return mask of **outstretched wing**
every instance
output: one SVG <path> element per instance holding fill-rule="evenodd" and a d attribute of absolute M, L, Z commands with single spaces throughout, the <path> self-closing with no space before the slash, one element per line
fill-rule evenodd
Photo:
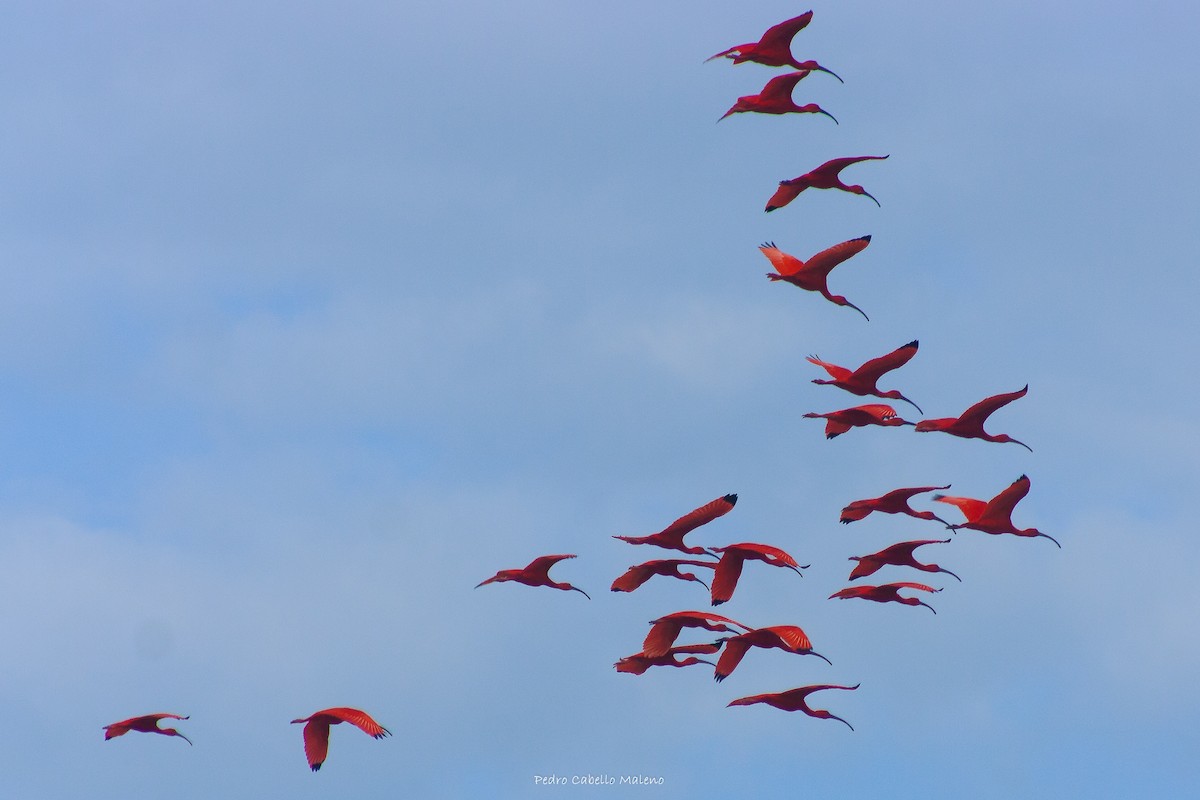
<path fill-rule="evenodd" d="M 920 344 L 916 339 L 885 355 L 867 361 L 855 371 L 856 375 L 872 384 L 880 377 L 886 373 L 905 365 L 916 353 Z"/>
<path fill-rule="evenodd" d="M 971 406 L 960 415 L 959 419 L 963 421 L 972 420 L 982 425 L 985 419 L 999 408 L 1025 396 L 1028 391 L 1028 384 L 1023 389 L 1014 392 L 998 394 L 984 399 Z"/>

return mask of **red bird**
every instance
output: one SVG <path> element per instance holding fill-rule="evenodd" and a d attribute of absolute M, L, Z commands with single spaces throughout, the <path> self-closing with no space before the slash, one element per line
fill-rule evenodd
<path fill-rule="evenodd" d="M 865 313 L 842 296 L 830 294 L 827 284 L 828 275 L 835 267 L 866 248 L 872 239 L 869 235 L 837 244 L 814 255 L 806 263 L 779 250 L 773 242 L 761 244 L 759 248 L 778 272 L 766 274 L 771 281 L 784 281 L 805 290 L 818 292 L 828 300 L 838 305 L 851 307 L 869 320 Z"/>
<path fill-rule="evenodd" d="M 807 695 L 820 690 L 833 689 L 854 690 L 858 688 L 860 684 L 852 686 L 828 685 L 815 685 L 797 688 L 782 692 L 761 694 L 739 698 L 730 702 L 727 707 L 752 705 L 758 703 L 763 703 L 787 711 L 801 711 L 812 717 L 824 719 L 833 719 L 841 721 L 853 730 L 852 726 L 842 718 L 836 716 L 825 710 L 810 708 L 807 704 Z"/>
<path fill-rule="evenodd" d="M 664 666 L 683 667 L 702 663 L 711 666 L 715 666 L 712 662 L 693 656 L 688 657 L 681 660 L 676 660 L 675 656 L 679 654 L 690 654 L 694 653 L 707 654 L 717 653 L 721 646 L 721 643 L 696 644 L 670 648 L 664 655 L 651 658 L 642 652 L 622 658 L 613 665 L 618 672 L 640 675 L 645 673 L 651 666 Z"/>
<path fill-rule="evenodd" d="M 780 181 L 778 188 L 766 204 L 765 211 L 769 212 L 787 205 L 806 189 L 836 189 L 868 197 L 879 206 L 879 201 L 869 193 L 860 185 L 848 185 L 842 182 L 839 175 L 840 171 L 849 166 L 867 160 L 883 160 L 890 156 L 876 156 L 847 157 L 833 159 L 796 178 Z"/>
<path fill-rule="evenodd" d="M 739 45 L 729 48 L 705 60 L 709 61 L 722 57 L 730 58 L 736 66 L 747 61 L 774 67 L 789 66 L 802 70 L 814 70 L 826 72 L 844 83 L 841 78 L 831 71 L 810 60 L 802 62 L 796 60 L 791 51 L 791 44 L 795 35 L 810 23 L 813 11 L 798 16 L 773 26 L 764 33 L 758 42 Z"/>
<path fill-rule="evenodd" d="M 921 605 L 927 607 L 936 614 L 936 610 L 927 604 L 914 597 L 902 597 L 897 593 L 901 589 L 907 588 L 930 592 L 938 592 L 942 589 L 935 589 L 926 585 L 910 582 L 898 582 L 875 586 L 857 586 L 845 588 L 831 595 L 829 599 L 839 598 L 843 599 L 852 598 L 860 598 L 882 603 L 887 602 L 895 602 L 907 605 Z"/>
<path fill-rule="evenodd" d="M 153 733 L 179 737 L 191 744 L 191 740 L 173 728 L 159 728 L 159 722 L 164 719 L 186 720 L 190 717 L 169 713 L 155 713 L 136 717 L 117 722 L 104 726 L 106 740 L 121 736 L 130 731 Z"/>
<path fill-rule="evenodd" d="M 934 496 L 933 500 L 954 505 L 962 511 L 967 520 L 965 523 L 948 526 L 953 530 L 964 528 L 980 531 L 991 534 L 1011 534 L 1024 537 L 1044 537 L 1049 539 L 1061 548 L 1057 540 L 1035 528 L 1017 529 L 1011 521 L 1011 515 L 1017 503 L 1028 494 L 1031 484 L 1030 480 L 1026 475 L 1022 475 L 1007 488 L 987 502 L 981 500 L 963 497 L 952 497 L 939 494 Z"/>
<path fill-rule="evenodd" d="M 922 413 L 920 407 L 896 390 L 880 391 L 877 386 L 877 382 L 883 375 L 904 365 L 917 353 L 919 343 L 916 339 L 885 355 L 869 360 L 853 371 L 841 366 L 826 362 L 813 355 L 807 357 L 807 361 L 824 369 L 829 373 L 832 379 L 813 379 L 812 382 L 819 385 L 832 385 L 859 396 L 872 396 L 885 399 L 901 400 L 908 403 Z"/>
<path fill-rule="evenodd" d="M 914 550 L 918 547 L 934 543 L 948 543 L 950 539 L 945 540 L 922 540 L 901 542 L 869 555 L 859 557 L 853 556 L 849 559 L 858 562 L 849 575 L 849 579 L 853 580 L 873 574 L 885 565 L 906 566 L 927 572 L 942 572 L 950 575 L 961 582 L 961 578 L 954 573 L 935 564 L 926 564 L 915 561 Z"/>
<path fill-rule="evenodd" d="M 704 547 L 684 546 L 683 537 L 694 529 L 715 519 L 731 511 L 737 501 L 737 494 L 727 494 L 700 507 L 677 519 L 660 532 L 646 536 L 637 537 L 627 536 L 614 536 L 612 537 L 633 544 L 649 544 L 694 555 L 710 554 Z"/>
<path fill-rule="evenodd" d="M 915 429 L 919 432 L 940 431 L 963 438 L 983 439 L 990 442 L 1018 444 L 1033 452 L 1029 446 L 1005 434 L 992 435 L 985 432 L 983 426 L 988 417 L 998 409 L 1026 395 L 1028 390 L 1027 384 L 1023 389 L 1015 392 L 999 394 L 986 398 L 971 406 L 958 417 L 923 420 L 917 423 Z"/>
<path fill-rule="evenodd" d="M 831 664 L 827 658 L 812 649 L 811 641 L 802 629 L 796 626 L 785 625 L 759 628 L 724 640 L 724 649 L 715 668 L 714 678 L 718 682 L 722 681 L 732 673 L 750 647 L 781 649 L 791 653 L 814 655 Z"/>
<path fill-rule="evenodd" d="M 929 511 L 914 511 L 908 501 L 915 495 L 932 491 L 949 488 L 949 485 L 943 486 L 915 487 L 895 489 L 880 497 L 853 501 L 841 511 L 840 523 L 846 524 L 862 519 L 875 511 L 892 514 L 901 513 L 920 519 L 935 520 L 949 527 L 949 523 Z"/>
<path fill-rule="evenodd" d="M 759 560 L 771 565 L 790 569 L 801 575 L 800 569 L 806 569 L 811 565 L 799 566 L 795 559 L 783 550 L 769 545 L 746 542 L 712 549 L 722 554 L 716 566 L 711 592 L 712 605 L 716 606 L 726 602 L 731 598 L 742 570 L 743 562 L 747 559 Z"/>
<path fill-rule="evenodd" d="M 580 592 L 590 599 L 586 592 L 568 583 L 561 583 L 553 581 L 548 574 L 549 569 L 559 561 L 577 557 L 573 554 L 562 554 L 560 555 L 548 555 L 537 558 L 524 568 L 499 570 L 496 575 L 481 582 L 475 588 L 492 583 L 514 581 L 530 586 L 545 586 L 562 590 L 572 590 Z"/>
<path fill-rule="evenodd" d="M 306 723 L 303 732 L 305 752 L 309 765 L 314 772 L 319 770 L 326 758 L 328 750 L 330 726 L 344 722 L 349 722 L 368 734 L 377 739 L 390 735 L 390 731 L 380 725 L 362 710 L 344 707 L 337 707 L 319 711 L 308 717 L 292 720 L 292 724 Z"/>
<path fill-rule="evenodd" d="M 631 592 L 637 589 L 655 575 L 670 576 L 681 580 L 698 582 L 707 589 L 709 585 L 692 573 L 680 571 L 680 566 L 695 566 L 709 568 L 716 568 L 716 562 L 675 559 L 650 560 L 631 567 L 614 581 L 611 587 L 611 591 Z"/>
<path fill-rule="evenodd" d="M 854 427 L 861 427 L 870 425 L 887 426 L 914 425 L 914 423 L 906 421 L 899 417 L 892 406 L 884 404 L 869 404 L 821 414 L 810 412 L 802 415 L 806 418 L 823 418 L 827 420 L 825 434 L 827 439 L 832 439 L 848 431 Z"/>
<path fill-rule="evenodd" d="M 749 112 L 778 115 L 790 113 L 818 113 L 827 116 L 837 124 L 837 119 L 814 103 L 809 103 L 802 106 L 795 103 L 792 98 L 792 93 L 797 83 L 810 74 L 810 70 L 803 70 L 773 77 L 758 95 L 740 96 L 735 103 L 717 122 L 736 113 Z"/>
<path fill-rule="evenodd" d="M 696 627 L 716 632 L 736 632 L 729 625 L 740 627 L 745 631 L 753 630 L 749 626 L 720 615 L 699 611 L 682 611 L 666 615 L 651 621 L 651 628 L 643 643 L 643 654 L 648 657 L 655 658 L 666 654 L 684 627 Z"/>

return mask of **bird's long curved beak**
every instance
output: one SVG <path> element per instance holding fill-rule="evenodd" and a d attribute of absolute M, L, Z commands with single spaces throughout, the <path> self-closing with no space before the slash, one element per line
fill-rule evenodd
<path fill-rule="evenodd" d="M 817 113 L 823 114 L 823 115 L 827 116 L 835 122 L 835 124 L 840 124 L 836 118 L 831 114 L 823 109 L 819 109 Z"/>
<path fill-rule="evenodd" d="M 1011 441 L 1024 447 L 1032 453 L 1032 448 L 1020 441 L 1010 438 L 1010 442 Z"/>
<path fill-rule="evenodd" d="M 923 411 L 916 403 L 905 397 L 901 395 L 900 397 L 903 401 L 908 403 L 914 407 L 917 411 L 923 415 Z"/>
<path fill-rule="evenodd" d="M 877 199 L 872 195 L 864 190 L 862 194 L 868 197 L 874 201 L 879 208 L 881 205 Z"/>
<path fill-rule="evenodd" d="M 853 304 L 846 300 L 846 305 L 851 308 L 857 311 L 869 322 L 869 317 L 859 308 Z"/>
<path fill-rule="evenodd" d="M 840 82 L 844 84 L 844 80 L 840 78 L 840 76 L 833 72 L 833 71 L 823 67 L 817 66 L 812 68 L 814 69 L 829 74 L 834 77 Z"/>
<path fill-rule="evenodd" d="M 826 657 L 821 654 L 811 650 L 808 653 L 816 656 L 826 661 L 826 663 L 832 666 L 832 662 Z"/>

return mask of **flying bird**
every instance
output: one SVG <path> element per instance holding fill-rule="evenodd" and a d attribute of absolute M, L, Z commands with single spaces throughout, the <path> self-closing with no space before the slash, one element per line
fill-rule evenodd
<path fill-rule="evenodd" d="M 837 119 L 814 102 L 799 106 L 792 98 L 792 93 L 797 83 L 810 74 L 811 70 L 801 70 L 774 77 L 767 83 L 759 94 L 739 97 L 735 103 L 717 122 L 737 113 L 751 112 L 778 115 L 790 113 L 818 113 L 827 116 L 837 124 Z"/>
<path fill-rule="evenodd" d="M 698 664 L 704 664 L 716 667 L 713 663 L 690 654 L 709 654 L 716 653 L 722 645 L 718 643 L 685 645 L 671 648 L 663 655 L 655 657 L 646 656 L 644 652 L 621 658 L 614 666 L 618 672 L 640 675 L 645 673 L 651 666 L 662 666 L 683 667 Z M 676 655 L 689 654 L 686 658 L 677 661 Z"/>
<path fill-rule="evenodd" d="M 632 566 L 623 574 L 613 581 L 611 591 L 632 592 L 648 581 L 652 576 L 659 575 L 673 577 L 681 580 L 697 582 L 708 588 L 707 584 L 693 573 L 680 571 L 680 566 L 693 566 L 714 569 L 717 562 L 679 559 L 663 559 L 647 561 L 641 564 Z"/>
<path fill-rule="evenodd" d="M 850 581 L 871 575 L 886 565 L 911 567 L 926 572 L 942 572 L 950 575 L 961 582 L 961 578 L 954 573 L 935 564 L 925 564 L 915 560 L 914 552 L 916 548 L 933 543 L 948 543 L 950 539 L 944 540 L 919 540 L 896 543 L 877 552 L 866 556 L 851 556 L 850 560 L 858 562 L 849 575 Z"/>
<path fill-rule="evenodd" d="M 988 417 L 998 409 L 1026 395 L 1028 390 L 1028 384 L 1022 389 L 1014 392 L 999 394 L 986 398 L 973 405 L 956 418 L 944 418 L 923 420 L 917 423 L 915 430 L 919 432 L 939 431 L 963 438 L 971 438 L 1000 443 L 1016 443 L 1033 452 L 1029 446 L 1005 434 L 990 435 L 984 431 L 983 426 Z"/>
<path fill-rule="evenodd" d="M 912 487 L 895 489 L 879 497 L 853 501 L 841 511 L 840 522 L 845 524 L 862 519 L 875 511 L 892 514 L 905 514 L 920 519 L 935 520 L 949 527 L 949 523 L 929 511 L 916 511 L 908 504 L 912 497 L 918 494 L 949 488 L 949 485 L 943 486 Z"/>
<path fill-rule="evenodd" d="M 360 710 L 346 707 L 337 707 L 319 711 L 308 717 L 292 720 L 292 724 L 305 723 L 303 731 L 305 754 L 312 771 L 318 771 L 326 758 L 328 750 L 330 726 L 344 722 L 349 722 L 368 734 L 377 739 L 390 735 L 390 731 L 380 725 L 366 713 Z"/>
<path fill-rule="evenodd" d="M 694 627 L 716 632 L 737 633 L 730 625 L 741 628 L 743 632 L 753 630 L 750 627 L 724 616 L 701 611 L 681 611 L 666 615 L 651 621 L 651 628 L 644 641 L 642 651 L 645 656 L 652 658 L 663 656 L 668 652 L 684 627 Z"/>
<path fill-rule="evenodd" d="M 766 204 L 765 211 L 770 212 L 787 205 L 806 189 L 838 189 L 843 191 L 868 197 L 880 207 L 880 202 L 860 185 L 848 185 L 842 182 L 839 173 L 848 166 L 868 160 L 883 160 L 890 156 L 874 156 L 845 157 L 833 159 L 796 178 L 780 181 L 778 188 Z"/>
<path fill-rule="evenodd" d="M 1041 532 L 1035 528 L 1017 529 L 1011 521 L 1011 515 L 1017 503 L 1028 494 L 1031 486 L 1030 480 L 1026 475 L 1022 475 L 1008 487 L 988 501 L 962 497 L 954 497 L 938 494 L 933 496 L 933 500 L 953 505 L 959 508 L 967 519 L 965 523 L 948 526 L 953 530 L 964 528 L 980 531 L 991 534 L 1010 534 L 1025 537 L 1044 537 L 1049 539 L 1061 548 L 1059 542 L 1051 536 Z"/>
<path fill-rule="evenodd" d="M 705 548 L 688 546 L 683 543 L 683 537 L 694 529 L 715 519 L 731 511 L 737 501 L 737 494 L 727 494 L 708 503 L 681 517 L 659 532 L 646 536 L 614 536 L 612 537 L 632 544 L 647 544 L 680 551 L 692 555 L 711 554 Z"/>
<path fill-rule="evenodd" d="M 906 582 L 898 582 L 875 586 L 855 586 L 845 588 L 831 595 L 828 599 L 841 598 L 839 599 L 860 598 L 880 603 L 889 602 L 895 602 L 907 605 L 921 605 L 927 607 L 936 614 L 936 610 L 916 597 L 903 597 L 898 594 L 899 589 L 912 589 L 929 592 L 937 592 L 942 591 L 920 583 Z"/>
<path fill-rule="evenodd" d="M 797 688 L 777 693 L 760 694 L 739 698 L 730 702 L 727 707 L 738 706 L 745 706 L 760 703 L 766 704 L 785 711 L 801 711 L 814 718 L 827 719 L 834 719 L 842 722 L 853 730 L 852 726 L 843 719 L 832 714 L 826 710 L 813 709 L 807 705 L 807 695 L 820 690 L 831 689 L 854 690 L 858 688 L 860 684 L 852 686 L 828 685 L 815 685 Z"/>
<path fill-rule="evenodd" d="M 514 581 L 530 586 L 545 586 L 562 590 L 572 590 L 580 592 L 590 599 L 589 595 L 583 590 L 568 583 L 554 582 L 547 573 L 552 566 L 560 561 L 577 557 L 573 554 L 562 554 L 560 555 L 547 555 L 536 558 L 525 567 L 520 569 L 508 569 L 500 570 L 496 575 L 481 582 L 475 588 L 492 583 Z"/>
<path fill-rule="evenodd" d="M 771 241 L 758 247 L 776 269 L 777 273 L 766 273 L 770 281 L 784 281 L 805 290 L 818 292 L 828 300 L 838 305 L 852 308 L 870 320 L 864 312 L 841 295 L 831 295 L 827 285 L 827 279 L 832 269 L 866 248 L 872 239 L 868 235 L 837 244 L 814 255 L 806 262 L 783 252 Z"/>
<path fill-rule="evenodd" d="M 728 601 L 732 597 L 742 570 L 744 561 L 749 559 L 762 561 L 772 566 L 788 568 L 802 575 L 800 570 L 807 568 L 811 565 L 800 566 L 793 557 L 781 549 L 765 544 L 746 542 L 711 549 L 722 554 L 716 566 L 711 591 L 712 606 L 716 606 Z"/>
<path fill-rule="evenodd" d="M 888 353 L 872 359 L 853 370 L 824 361 L 814 355 L 807 356 L 807 361 L 822 368 L 830 375 L 832 379 L 812 379 L 813 384 L 835 386 L 858 396 L 872 396 L 884 399 L 901 400 L 913 406 L 919 413 L 923 413 L 918 405 L 896 390 L 881 391 L 877 386 L 877 382 L 883 375 L 904 365 L 917 353 L 919 343 L 916 339 Z"/>
<path fill-rule="evenodd" d="M 106 740 L 121 736 L 130 731 L 153 733 L 178 737 L 192 745 L 191 741 L 185 736 L 174 728 L 159 728 L 159 722 L 165 719 L 186 720 L 190 717 L 169 713 L 154 713 L 128 719 L 103 726 Z"/>
<path fill-rule="evenodd" d="M 705 60 L 709 61 L 723 57 L 732 60 L 735 65 L 747 62 L 751 62 L 774 67 L 790 66 L 802 70 L 813 70 L 826 72 L 844 83 L 839 76 L 811 60 L 800 62 L 791 53 L 791 44 L 794 37 L 798 32 L 808 25 L 814 12 L 810 11 L 770 27 L 757 42 L 737 45 L 714 55 Z"/>
<path fill-rule="evenodd" d="M 892 406 L 884 404 L 869 404 L 825 413 L 808 412 L 802 415 L 806 418 L 826 418 L 825 434 L 827 439 L 832 439 L 848 431 L 852 428 L 871 425 L 886 426 L 914 425 L 914 423 L 906 421 L 899 417 Z"/>
<path fill-rule="evenodd" d="M 715 667 L 714 678 L 719 683 L 731 674 L 751 647 L 781 649 L 793 654 L 814 655 L 831 664 L 827 658 L 813 650 L 811 642 L 803 630 L 796 626 L 783 625 L 760 628 L 724 639 L 724 649 Z"/>

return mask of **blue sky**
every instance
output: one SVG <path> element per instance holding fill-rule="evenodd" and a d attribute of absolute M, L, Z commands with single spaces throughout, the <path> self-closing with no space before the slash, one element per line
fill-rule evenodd
<path fill-rule="evenodd" d="M 0 538 L 4 789 L 14 797 L 114 798 L 139 790 L 180 797 L 541 797 L 534 775 L 643 774 L 664 782 L 637 790 L 664 799 L 737 793 L 1005 798 L 1182 796 L 1200 781 L 1196 555 L 1197 423 L 1185 406 L 1200 388 L 1187 356 L 1197 339 L 1197 94 L 1192 59 L 1200 14 L 1182 4 L 996 3 L 951 9 L 940 3 L 515 3 L 177 4 L 6 3 L 0 19 Z M 830 661 L 755 651 L 719 686 L 703 668 L 617 675 L 612 662 L 639 649 L 649 618 L 706 604 L 701 587 L 660 579 L 627 596 L 606 589 L 627 566 L 662 554 L 610 538 L 644 534 L 728 491 L 741 497 L 735 510 L 690 537 L 705 545 L 766 541 L 813 565 L 803 577 L 751 563 L 725 614 L 754 625 L 800 624 Z M 841 506 L 901 486 L 952 483 L 954 494 L 988 498 L 1026 472 L 1034 485 L 1013 521 L 1048 532 L 1064 544 L 963 532 L 928 557 L 959 574 L 924 609 L 830 600 L 857 556 L 903 539 L 940 537 L 938 525 L 888 517 L 837 525 Z M 805 355 L 853 365 L 918 338 L 920 353 L 887 380 L 937 418 L 1029 383 L 1028 396 L 997 413 L 988 427 L 1026 441 L 1034 451 L 897 429 L 856 430 L 829 442 L 804 414 L 862 402 L 810 379 L 824 376 Z M 793 48 L 845 78 L 811 74 L 795 91 L 838 117 L 738 115 L 714 125 L 737 96 L 756 92 L 775 71 L 702 60 L 811 7 L 816 14 Z M 801 257 L 866 233 L 873 243 L 830 278 L 871 320 L 764 277 L 763 240 Z M 309 774 L 293 719 L 336 704 L 364 708 L 396 735 L 378 742 L 340 725 L 321 773 Z M 813 190 L 768 216 L 761 209 L 777 183 L 837 156 L 891 154 L 845 172 L 881 201 Z M 863 684 L 814 698 L 856 727 L 727 702 L 736 697 L 814 683 Z M 497 570 L 561 551 L 579 554 L 553 571 L 594 597 L 509 585 L 470 588 Z M 196 744 L 136 734 L 104 743 L 102 725 L 158 709 L 192 715 L 181 727 Z M 619 789 L 567 787 L 573 793 L 613 797 Z"/>

